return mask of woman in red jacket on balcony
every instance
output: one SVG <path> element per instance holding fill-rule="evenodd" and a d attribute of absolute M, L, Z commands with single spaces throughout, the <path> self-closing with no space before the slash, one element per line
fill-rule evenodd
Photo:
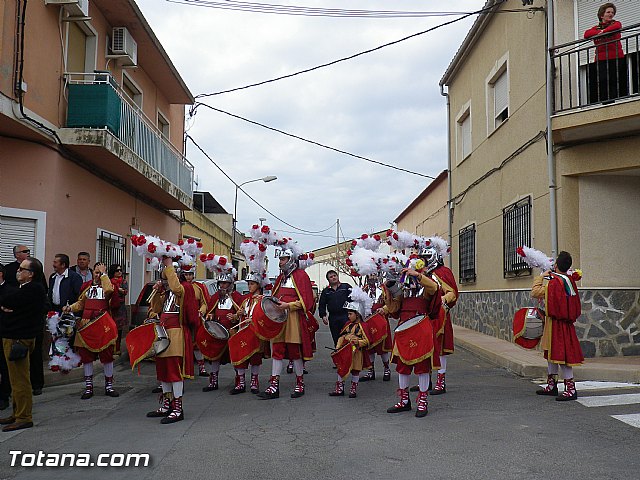
<path fill-rule="evenodd" d="M 622 23 L 613 19 L 617 11 L 615 5 L 609 2 L 602 5 L 598 10 L 599 24 L 585 31 L 584 39 L 592 38 L 596 47 L 595 63 L 589 64 L 588 81 L 589 104 L 621 97 L 628 95 L 627 63 L 620 39 L 621 35 Z"/>

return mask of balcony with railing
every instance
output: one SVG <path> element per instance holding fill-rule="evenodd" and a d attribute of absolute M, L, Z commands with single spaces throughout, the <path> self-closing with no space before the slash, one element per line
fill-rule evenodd
<path fill-rule="evenodd" d="M 631 25 L 615 32 L 570 42 L 550 48 L 549 53 L 554 62 L 555 74 L 552 127 L 554 142 L 558 144 L 567 144 L 580 142 L 587 139 L 621 137 L 640 131 L 640 23 Z M 621 48 L 624 55 L 619 54 Z"/>
<path fill-rule="evenodd" d="M 77 154 L 99 173 L 104 174 L 129 189 L 168 209 L 190 209 L 192 204 L 193 167 L 179 150 L 175 148 L 154 124 L 144 114 L 139 106 L 124 93 L 108 73 L 78 74 L 66 74 L 68 101 L 66 128 L 61 129 L 60 136 L 66 148 Z"/>

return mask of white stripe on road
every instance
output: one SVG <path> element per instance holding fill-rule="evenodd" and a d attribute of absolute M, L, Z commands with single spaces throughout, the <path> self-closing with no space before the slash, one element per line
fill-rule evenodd
<path fill-rule="evenodd" d="M 616 405 L 626 405 L 640 403 L 640 394 L 620 394 L 616 395 L 596 396 L 578 398 L 577 401 L 587 407 L 615 406 Z"/>
<path fill-rule="evenodd" d="M 630 414 L 626 415 L 612 415 L 612 417 L 623 422 L 628 424 L 636 428 L 640 428 L 640 414 Z"/>
<path fill-rule="evenodd" d="M 640 387 L 640 384 L 629 383 L 611 382 L 589 381 L 580 381 L 576 383 L 576 388 L 579 392 L 585 390 L 602 390 L 620 388 L 627 388 Z M 559 391 L 564 391 L 563 381 L 559 380 L 558 385 Z M 542 383 L 544 384 L 539 384 L 540 387 L 545 387 L 547 383 Z"/>

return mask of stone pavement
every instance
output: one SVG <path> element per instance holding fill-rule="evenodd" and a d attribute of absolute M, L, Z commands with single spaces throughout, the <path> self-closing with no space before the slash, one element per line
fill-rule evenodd
<path fill-rule="evenodd" d="M 543 356 L 541 351 L 524 349 L 513 343 L 477 332 L 454 324 L 454 333 L 456 346 L 464 349 L 496 365 L 504 368 L 520 376 L 531 378 L 545 378 L 547 374 L 547 363 Z M 640 383 L 640 356 L 625 356 L 623 357 L 609 357 L 587 358 L 582 366 L 574 368 L 575 379 L 581 381 L 588 380 L 633 383 Z"/>

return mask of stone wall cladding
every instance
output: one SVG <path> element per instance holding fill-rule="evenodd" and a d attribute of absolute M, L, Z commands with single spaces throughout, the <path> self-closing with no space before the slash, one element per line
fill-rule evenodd
<path fill-rule="evenodd" d="M 582 314 L 575 323 L 576 330 L 585 358 L 640 355 L 640 289 L 585 289 L 580 290 L 582 305 Z M 513 341 L 512 321 L 515 311 L 520 308 L 537 305 L 537 301 L 532 299 L 529 291 L 516 290 L 512 291 L 462 291 L 455 307 L 452 311 L 454 323 L 461 326 L 492 336 L 509 341 Z"/>

